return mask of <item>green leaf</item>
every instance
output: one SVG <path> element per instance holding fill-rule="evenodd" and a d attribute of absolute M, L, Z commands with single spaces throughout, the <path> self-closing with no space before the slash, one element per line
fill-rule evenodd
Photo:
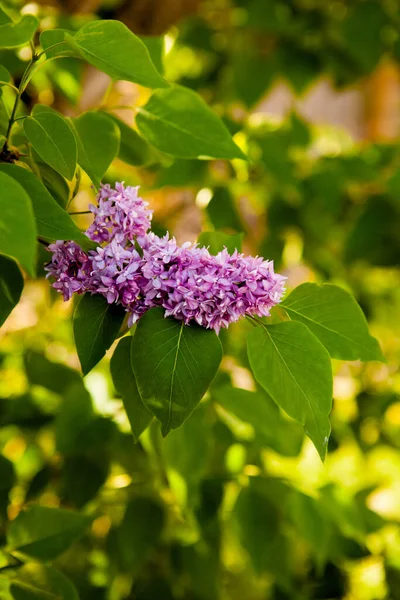
<path fill-rule="evenodd" d="M 41 560 L 53 560 L 69 548 L 72 543 L 83 535 L 84 531 L 91 522 L 91 518 L 68 510 L 52 508 L 36 505 L 31 505 L 20 513 L 10 524 L 7 536 L 7 546 L 9 550 Z"/>
<path fill-rule="evenodd" d="M 23 187 L 12 178 L 4 172 L 0 172 L 0 188 L 2 193 L 0 195 L 0 252 L 12 257 L 19 261 L 30 275 L 34 277 L 35 271 L 36 249 L 36 229 L 34 217 L 30 199 Z"/>
<path fill-rule="evenodd" d="M 187 88 L 174 84 L 167 89 L 154 92 L 147 104 L 139 110 L 136 120 L 139 131 L 154 147 L 163 152 L 185 158 L 195 158 L 199 157 L 232 159 L 237 158 L 246 158 L 238 146 L 234 143 L 228 130 L 220 118 L 213 112 L 199 95 Z"/>
<path fill-rule="evenodd" d="M 164 524 L 164 512 L 162 506 L 156 501 L 150 498 L 138 497 L 131 500 L 128 505 L 122 522 L 117 532 L 117 537 L 121 555 L 123 569 L 132 574 L 135 574 L 140 566 L 149 556 L 154 547 L 160 539 Z"/>
<path fill-rule="evenodd" d="M 4 256 L 0 255 L 0 326 L 4 323 L 13 309 L 19 301 L 24 285 L 24 280 L 18 267 L 14 261 Z"/>
<path fill-rule="evenodd" d="M 97 188 L 100 186 L 101 180 L 110 165 L 117 155 L 119 150 L 120 142 L 120 132 L 117 126 L 108 116 L 98 112 L 89 112 L 82 114 L 80 117 L 70 120 L 76 136 L 78 148 L 78 161 L 80 165 L 89 176 Z"/>
<path fill-rule="evenodd" d="M 311 439 L 323 460 L 325 456 L 330 430 L 329 414 L 332 402 L 332 377 L 331 362 L 328 352 L 304 324 L 292 321 L 280 323 L 275 325 L 261 326 L 254 329 L 248 334 L 248 354 L 251 367 L 257 381 L 269 394 L 278 405 L 291 417 L 303 424 L 305 432 Z"/>
<path fill-rule="evenodd" d="M 77 161 L 77 147 L 75 137 L 68 124 L 62 116 L 52 111 L 37 109 L 33 112 L 34 116 L 30 116 L 24 119 L 23 125 L 24 131 L 30 143 L 42 159 L 67 179 L 71 181 L 75 172 Z"/>
<path fill-rule="evenodd" d="M 281 415 L 278 407 L 268 395 L 261 391 L 254 392 L 229 386 L 224 386 L 213 391 L 213 397 L 222 407 L 242 421 L 250 424 L 254 429 L 256 439 L 259 443 L 271 447 L 281 454 L 288 456 L 296 456 L 300 451 L 303 438 L 303 432 L 297 422 L 288 420 Z"/>
<path fill-rule="evenodd" d="M 233 253 L 236 250 L 241 251 L 243 236 L 241 233 L 232 235 L 216 231 L 214 232 L 202 232 L 199 236 L 197 240 L 200 246 L 208 247 L 210 253 L 215 255 L 225 248 L 227 249 L 229 253 Z"/>
<path fill-rule="evenodd" d="M 67 212 L 62 209 L 49 193 L 37 177 L 31 172 L 16 165 L 8 164 L 0 164 L 0 171 L 11 177 L 23 188 L 30 198 L 36 222 L 37 231 L 37 235 L 47 241 L 64 240 L 71 240 L 75 241 L 85 249 L 89 249 L 93 247 L 93 243 L 79 230 Z"/>
<path fill-rule="evenodd" d="M 133 338 L 129 336 L 121 339 L 116 348 L 111 359 L 110 364 L 111 374 L 116 391 L 121 395 L 126 413 L 130 423 L 132 432 L 135 442 L 137 442 L 140 436 L 150 423 L 153 417 L 144 405 L 139 393 L 131 364 L 131 347 Z"/>
<path fill-rule="evenodd" d="M 10 591 L 14 600 L 79 600 L 78 594 L 72 582 L 61 573 L 51 567 L 36 563 L 27 563 L 10 574 Z"/>
<path fill-rule="evenodd" d="M 164 74 L 163 56 L 164 54 L 164 36 L 148 36 L 140 35 L 139 38 L 143 43 L 146 47 L 151 57 L 152 61 L 159 73 Z"/>
<path fill-rule="evenodd" d="M 32 15 L 23 15 L 18 23 L 9 22 L 0 25 L 0 48 L 14 48 L 28 43 L 33 37 L 35 32 L 39 25 L 38 19 Z"/>
<path fill-rule="evenodd" d="M 190 415 L 209 387 L 218 369 L 222 356 L 222 346 L 214 331 L 205 329 L 195 325 L 186 326 L 181 322 L 171 318 L 164 318 L 163 308 L 150 309 L 139 321 L 132 344 L 131 353 L 132 365 L 141 397 L 145 405 L 162 424 L 162 432 L 165 437 L 171 429 L 179 427 Z"/>
<path fill-rule="evenodd" d="M 52 30 L 46 30 L 41 32 L 40 37 L 40 43 L 44 51 L 46 51 L 46 58 L 51 59 L 61 57 L 80 57 L 80 54 L 78 53 L 69 46 L 65 40 L 65 34 L 73 35 L 75 32 L 62 29 L 54 29 Z M 56 47 L 49 49 L 51 46 L 55 46 L 57 44 L 61 44 Z M 61 45 L 62 41 L 65 44 Z"/>
<path fill-rule="evenodd" d="M 344 289 L 334 285 L 326 284 L 305 283 L 299 286 L 283 301 L 282 306 L 292 320 L 304 323 L 326 348 L 332 357 L 341 360 L 386 361 L 376 339 L 370 335 L 366 319 L 360 307 L 352 295 Z"/>
<path fill-rule="evenodd" d="M 88 62 L 109 75 L 114 79 L 130 81 L 151 88 L 165 87 L 169 85 L 157 71 L 143 42 L 136 36 L 122 23 L 118 21 L 105 20 L 88 22 L 73 37 L 66 34 L 66 39 L 70 47 L 78 52 Z"/>
<path fill-rule="evenodd" d="M 117 126 L 120 132 L 120 144 L 118 156 L 121 160 L 132 166 L 142 166 L 150 164 L 157 160 L 157 154 L 155 150 L 138 134 L 136 130 L 129 126 L 112 114 L 108 114 L 107 118 L 111 119 Z"/>
<path fill-rule="evenodd" d="M 108 304 L 107 300 L 101 295 L 91 295 L 87 293 L 80 300 L 75 311 L 73 321 L 74 337 L 77 350 L 83 373 L 85 375 L 101 360 L 115 339 L 122 324 L 126 313 L 122 307 L 114 304 Z"/>

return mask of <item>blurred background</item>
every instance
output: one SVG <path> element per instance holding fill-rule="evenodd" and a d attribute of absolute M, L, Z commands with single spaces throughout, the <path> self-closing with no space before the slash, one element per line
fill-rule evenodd
<path fill-rule="evenodd" d="M 250 161 L 206 161 L 177 159 L 150 149 L 134 130 L 135 107 L 145 104 L 150 92 L 130 82 L 111 83 L 109 77 L 74 59 L 51 60 L 37 72 L 24 95 L 21 115 L 39 101 L 73 117 L 88 109 L 103 109 L 125 122 L 119 159 L 110 166 L 105 181 L 141 185 L 141 193 L 155 210 L 155 231 L 171 231 L 179 241 L 195 241 L 201 230 L 243 234 L 243 250 L 274 260 L 277 271 L 287 275 L 289 289 L 306 281 L 332 282 L 350 289 L 360 303 L 387 357 L 387 364 L 334 363 L 334 404 L 328 457 L 324 465 L 298 425 L 284 416 L 257 386 L 248 367 L 246 352 L 247 323 L 240 323 L 221 333 L 226 356 L 210 391 L 185 425 L 163 440 L 154 422 L 135 445 L 122 404 L 111 383 L 108 357 L 82 381 L 72 336 L 72 303 L 64 303 L 44 278 L 26 282 L 22 300 L 0 331 L 0 539 L 5 533 L 5 515 L 12 519 L 27 502 L 78 509 L 96 516 L 88 535 L 54 563 L 74 581 L 82 600 L 306 600 L 400 600 L 400 270 L 400 2 L 396 0 L 129 0 L 57 0 L 26 4 L 6 2 L 7 10 L 38 15 L 42 29 L 63 28 L 72 30 L 95 18 L 119 19 L 143 39 L 167 79 L 197 90 L 225 122 Z M 42 180 L 64 207 L 74 194 L 64 179 L 45 164 L 40 166 Z M 19 81 L 30 55 L 28 48 L 0 52 L 0 61 Z M 85 211 L 95 196 L 84 173 L 79 191 L 70 204 L 71 211 Z M 0 112 L 12 102 L 13 92 L 4 87 Z M 39 264 L 42 273 L 49 254 L 41 246 Z M 86 214 L 76 219 L 85 228 Z M 265 409 L 258 413 L 260 395 Z"/>

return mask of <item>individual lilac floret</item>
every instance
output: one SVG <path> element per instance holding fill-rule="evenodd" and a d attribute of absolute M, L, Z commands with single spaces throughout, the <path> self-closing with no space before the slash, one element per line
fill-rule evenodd
<path fill-rule="evenodd" d="M 90 210 L 94 215 L 94 221 L 87 231 L 88 238 L 98 243 L 109 242 L 115 239 L 122 243 L 127 240 L 132 241 L 135 237 L 145 235 L 150 228 L 152 216 L 152 211 L 147 208 L 148 203 L 138 196 L 139 187 L 133 187 L 129 186 L 125 187 L 123 183 L 116 183 L 115 189 L 108 184 L 102 185 L 97 197 L 98 206 L 89 205 Z"/>
<path fill-rule="evenodd" d="M 64 301 L 69 300 L 73 293 L 86 291 L 86 287 L 91 267 L 88 255 L 73 241 L 64 242 L 59 240 L 48 246 L 48 250 L 53 253 L 51 261 L 45 268 L 48 272 L 47 277 L 53 277 L 56 281 L 51 285 L 57 290 L 63 294 Z"/>

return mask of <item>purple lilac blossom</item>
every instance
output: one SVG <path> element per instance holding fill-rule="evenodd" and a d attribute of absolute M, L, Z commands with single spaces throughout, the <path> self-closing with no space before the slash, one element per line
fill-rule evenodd
<path fill-rule="evenodd" d="M 123 183 L 115 183 L 115 190 L 108 184 L 102 186 L 97 197 L 98 206 L 89 205 L 90 210 L 94 215 L 94 220 L 92 224 L 88 229 L 86 233 L 91 240 L 101 243 L 105 242 L 109 242 L 115 239 L 122 244 L 127 240 L 131 241 L 138 236 L 144 235 L 150 228 L 152 216 L 152 211 L 147 209 L 148 203 L 138 196 L 139 186 L 135 187 L 129 186 L 125 187 Z"/>
<path fill-rule="evenodd" d="M 213 257 L 206 248 L 186 243 L 181 246 L 168 234 L 162 238 L 149 231 L 152 214 L 145 203 L 138 195 L 138 188 L 126 187 L 118 182 L 113 190 L 109 185 L 102 186 L 98 196 L 98 207 L 90 207 L 96 218 L 87 231 L 88 236 L 99 244 L 96 250 L 85 253 L 76 243 L 58 241 L 48 247 L 53 254 L 51 262 L 46 268 L 49 276 L 55 279 L 54 288 L 63 293 L 64 300 L 69 300 L 73 293 L 98 293 L 104 296 L 108 302 L 122 305 L 129 314 L 129 325 L 133 325 L 149 308 L 162 305 L 166 315 L 188 324 L 194 321 L 202 327 L 211 328 L 217 332 L 246 315 L 269 316 L 271 308 L 280 301 L 285 290 L 284 283 L 286 278 L 274 272 L 273 262 L 257 257 L 246 256 L 236 251 L 231 256 L 226 249 Z"/>

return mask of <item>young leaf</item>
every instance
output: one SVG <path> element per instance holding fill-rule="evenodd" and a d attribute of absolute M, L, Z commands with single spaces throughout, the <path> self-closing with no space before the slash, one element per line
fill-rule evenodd
<path fill-rule="evenodd" d="M 74 240 L 86 250 L 94 246 L 87 237 L 80 231 L 66 211 L 64 211 L 52 197 L 37 177 L 31 172 L 16 165 L 8 164 L 0 164 L 0 171 L 13 178 L 25 191 L 28 195 L 31 201 L 34 214 L 36 221 L 37 235 L 47 241 L 64 240 Z"/>
<path fill-rule="evenodd" d="M 342 360 L 385 361 L 384 357 L 376 339 L 370 335 L 366 319 L 360 307 L 352 295 L 342 288 L 329 284 L 306 283 L 295 288 L 289 296 L 283 301 L 282 306 L 292 320 L 304 323 L 326 348 L 333 358 Z"/>
<path fill-rule="evenodd" d="M 23 125 L 24 131 L 30 143 L 42 159 L 67 179 L 71 181 L 75 172 L 77 161 L 77 147 L 75 137 L 65 119 L 60 115 L 54 111 L 37 109 L 33 112 L 34 116 L 30 116 L 24 119 Z"/>
<path fill-rule="evenodd" d="M 52 508 L 35 505 L 31 505 L 14 519 L 9 526 L 7 537 L 7 546 L 10 551 L 17 552 L 41 560 L 53 560 L 67 549 L 72 543 L 83 535 L 85 529 L 92 522 L 91 518 L 68 510 Z"/>
<path fill-rule="evenodd" d="M 133 128 L 128 126 L 127 124 L 110 113 L 106 116 L 115 123 L 119 129 L 120 133 L 120 146 L 118 155 L 121 160 L 132 166 L 144 166 L 156 161 L 157 157 L 157 153 Z"/>
<path fill-rule="evenodd" d="M 97 188 L 100 186 L 101 180 L 110 165 L 117 155 L 120 143 L 120 133 L 116 124 L 106 115 L 99 112 L 88 112 L 70 121 L 76 136 L 78 148 L 78 161 L 80 165 L 89 176 Z"/>
<path fill-rule="evenodd" d="M 28 43 L 32 39 L 35 32 L 38 27 L 39 23 L 38 19 L 32 15 L 23 15 L 18 23 L 14 23 L 10 21 L 4 24 L 0 25 L 0 48 L 14 48 Z"/>
<path fill-rule="evenodd" d="M 167 89 L 154 92 L 147 104 L 139 110 L 136 120 L 140 133 L 155 147 L 161 151 L 178 157 L 189 158 L 203 157 L 232 159 L 237 158 L 246 158 L 238 146 L 234 143 L 228 130 L 222 121 L 208 106 L 198 94 L 187 88 L 174 84 Z"/>
<path fill-rule="evenodd" d="M 111 359 L 110 364 L 111 374 L 116 391 L 121 395 L 126 413 L 128 417 L 135 442 L 137 442 L 140 436 L 150 423 L 153 417 L 144 405 L 139 393 L 131 364 L 131 347 L 133 338 L 129 336 L 121 339 L 116 348 Z"/>
<path fill-rule="evenodd" d="M 30 275 L 34 277 L 35 271 L 36 243 L 36 229 L 34 217 L 30 199 L 23 187 L 12 178 L 4 172 L 0 172 L 0 252 L 12 257 L 19 261 Z"/>
<path fill-rule="evenodd" d="M 225 248 L 232 254 L 235 250 L 241 251 L 242 246 L 243 234 L 240 233 L 232 235 L 216 231 L 214 232 L 202 232 L 199 236 L 197 240 L 200 246 L 208 247 L 210 253 L 215 255 Z"/>
<path fill-rule="evenodd" d="M 291 417 L 303 424 L 305 432 L 311 439 L 323 460 L 325 456 L 330 430 L 329 414 L 332 402 L 332 378 L 331 361 L 327 350 L 309 330 L 304 324 L 292 321 L 273 325 L 262 325 L 252 330 L 248 336 L 248 354 L 251 367 L 257 381 L 269 394 L 278 405 Z"/>
<path fill-rule="evenodd" d="M 9 574 L 5 574 L 10 580 L 10 592 L 14 600 L 79 600 L 78 594 L 72 582 L 61 573 L 54 568 L 37 563 L 32 562 L 24 565 Z"/>
<path fill-rule="evenodd" d="M 151 88 L 165 87 L 169 85 L 157 71 L 143 42 L 136 36 L 121 22 L 109 20 L 93 21 L 86 24 L 73 36 L 66 34 L 66 39 L 70 47 L 77 52 L 88 62 L 109 75 L 114 79 L 130 81 Z"/>
<path fill-rule="evenodd" d="M 181 322 L 171 318 L 164 319 L 164 311 L 161 307 L 149 310 L 139 321 L 132 344 L 131 353 L 132 366 L 136 379 L 139 392 L 145 405 L 162 424 L 162 432 L 165 437 L 171 429 L 179 427 L 190 415 L 207 390 L 215 375 L 222 357 L 222 346 L 214 331 L 205 329 L 195 325 L 186 326 Z"/>
<path fill-rule="evenodd" d="M 73 321 L 74 338 L 83 373 L 85 375 L 99 362 L 115 339 L 122 324 L 126 313 L 122 307 L 114 304 L 108 304 L 107 300 L 100 295 L 91 295 L 87 293 L 80 300 L 75 311 Z"/>
<path fill-rule="evenodd" d="M 0 255 L 0 326 L 4 323 L 13 309 L 19 301 L 24 285 L 24 281 L 21 273 L 15 262 L 5 256 Z"/>

